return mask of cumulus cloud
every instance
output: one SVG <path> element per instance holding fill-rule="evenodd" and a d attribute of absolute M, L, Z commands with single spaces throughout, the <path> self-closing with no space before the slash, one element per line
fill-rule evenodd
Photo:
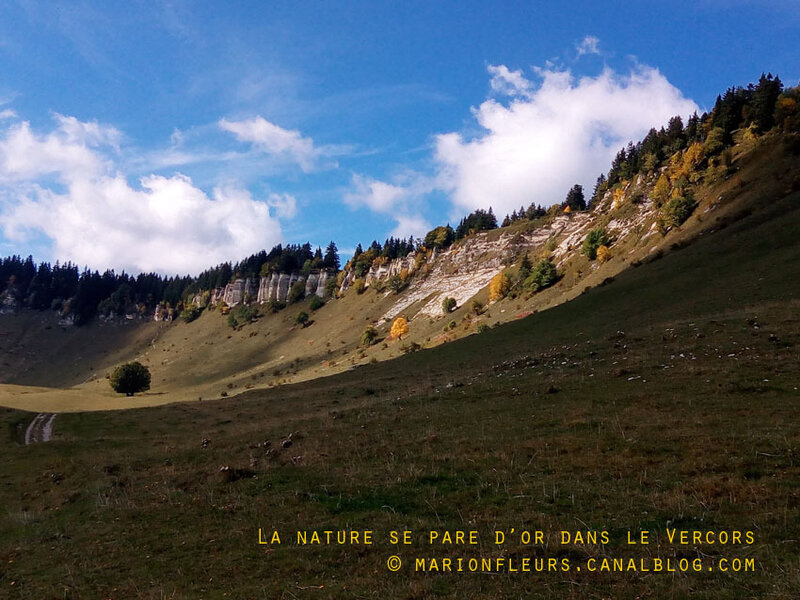
<path fill-rule="evenodd" d="M 389 234 L 396 237 L 421 236 L 431 229 L 430 225 L 419 212 L 418 205 L 421 198 L 434 189 L 434 182 L 415 174 L 407 174 L 401 177 L 399 183 L 389 183 L 354 173 L 351 179 L 351 188 L 344 196 L 344 202 L 353 208 L 365 207 L 375 212 L 390 216 L 398 223 Z"/>
<path fill-rule="evenodd" d="M 287 158 L 297 163 L 305 173 L 313 170 L 316 161 L 320 155 L 320 151 L 315 147 L 312 138 L 304 137 L 298 130 L 288 130 L 268 121 L 259 115 L 252 119 L 240 121 L 230 121 L 224 118 L 218 122 L 220 128 L 233 134 L 240 141 L 250 143 L 265 152 L 275 156 Z"/>
<path fill-rule="evenodd" d="M 11 124 L 0 136 L 0 226 L 9 240 L 22 241 L 42 233 L 51 240 L 53 259 L 67 260 L 100 269 L 108 267 L 136 272 L 196 273 L 210 265 L 242 257 L 281 240 L 280 224 L 272 213 L 282 216 L 294 215 L 296 201 L 292 196 L 273 194 L 264 202 L 255 200 L 247 190 L 233 185 L 218 187 L 210 195 L 193 184 L 190 178 L 180 174 L 170 176 L 150 175 L 141 178 L 136 187 L 130 184 L 109 156 L 122 137 L 114 128 L 56 115 L 56 128 L 47 134 L 36 134 L 26 122 Z"/>
<path fill-rule="evenodd" d="M 600 54 L 599 47 L 599 38 L 589 35 L 587 35 L 576 47 L 578 57 L 588 54 Z"/>
<path fill-rule="evenodd" d="M 489 65 L 488 70 L 491 76 L 490 84 L 493 91 L 510 96 L 515 96 L 527 93 L 531 88 L 531 82 L 524 77 L 521 70 L 510 71 L 505 65 Z"/>
<path fill-rule="evenodd" d="M 466 139 L 461 133 L 453 132 L 436 136 L 435 151 L 439 182 L 450 194 L 456 210 L 467 211 L 490 206 L 501 215 L 532 202 L 549 205 L 562 201 L 571 186 L 579 182 L 590 191 L 597 175 L 607 170 L 616 152 L 629 141 L 641 139 L 651 127 L 665 124 L 673 115 L 690 115 L 698 106 L 685 97 L 656 69 L 639 65 L 626 75 L 619 75 L 608 68 L 595 77 L 575 78 L 570 71 L 537 68 L 538 84 L 502 66 L 489 66 L 493 91 L 505 93 L 508 102 L 490 98 L 473 110 L 474 118 L 483 130 L 477 137 Z"/>

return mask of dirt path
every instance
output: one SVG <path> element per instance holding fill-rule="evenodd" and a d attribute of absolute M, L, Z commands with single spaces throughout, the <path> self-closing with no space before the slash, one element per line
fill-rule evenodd
<path fill-rule="evenodd" d="M 53 421 L 56 415 L 53 413 L 40 413 L 32 420 L 27 429 L 25 435 L 25 444 L 28 445 L 38 443 L 48 442 L 51 438 Z"/>

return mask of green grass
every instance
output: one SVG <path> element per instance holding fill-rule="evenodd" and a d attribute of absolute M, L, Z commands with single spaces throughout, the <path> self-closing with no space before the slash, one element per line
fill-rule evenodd
<path fill-rule="evenodd" d="M 231 332 L 220 315 L 204 314 L 197 322 L 167 328 L 152 347 L 143 328 L 139 348 L 165 357 L 153 362 L 157 375 L 180 374 L 170 390 L 208 383 L 214 393 L 202 401 L 133 410 L 59 414 L 51 443 L 25 447 L 19 442 L 32 414 L 0 408 L 0 598 L 685 598 L 795 598 L 800 582 L 800 429 L 797 418 L 800 379 L 800 195 L 785 193 L 786 179 L 762 177 L 770 166 L 765 158 L 751 166 L 749 184 L 730 181 L 714 193 L 744 195 L 746 201 L 692 217 L 683 230 L 664 238 L 664 251 L 632 269 L 612 263 L 586 277 L 587 293 L 559 285 L 534 297 L 536 314 L 451 343 L 337 374 L 270 389 L 245 389 L 262 371 L 269 380 L 324 374 L 322 359 L 349 364 L 350 355 L 328 349 L 347 331 L 355 345 L 369 317 L 377 318 L 386 304 L 372 292 L 328 303 L 316 312 L 314 326 L 291 330 L 292 309 Z M 480 558 L 521 557 L 568 559 L 574 567 L 605 557 L 641 558 L 655 555 L 677 559 L 753 558 L 754 573 L 610 573 L 570 572 L 414 573 L 414 557 Z M 755 531 L 753 545 L 677 546 L 667 543 L 668 529 Z M 297 546 L 294 531 L 373 529 L 374 546 Z M 478 546 L 429 546 L 425 535 L 430 530 L 477 530 Z M 606 530 L 611 540 L 607 546 L 558 543 L 558 531 Z M 524 547 L 509 531 L 544 531 L 544 544 Z M 516 299 L 490 306 L 489 324 L 516 310 Z M 413 530 L 412 545 L 396 547 L 386 542 L 393 530 Z M 651 546 L 628 546 L 626 533 L 650 530 Z M 282 534 L 281 546 L 258 545 L 258 529 Z M 401 573 L 388 572 L 385 560 L 394 553 L 404 558 Z M 508 532 L 508 545 L 492 544 L 496 528 Z M 440 333 L 442 322 L 460 318 L 459 311 L 429 326 Z M 106 349 L 115 360 L 125 353 L 109 341 Z M 282 348 L 312 355 L 299 363 Z M 373 349 L 386 359 L 396 347 Z"/>
<path fill-rule="evenodd" d="M 334 376 L 268 390 L 251 390 L 232 398 L 127 411 L 59 414 L 51 444 L 19 446 L 20 411 L 2 410 L 0 486 L 0 596 L 14 598 L 536 598 L 599 597 L 794 598 L 800 583 L 800 427 L 797 422 L 800 328 L 800 212 L 797 195 L 766 203 L 753 214 L 662 258 L 623 273 L 567 304 L 453 343 Z M 643 574 L 637 573 L 413 573 L 413 558 L 524 556 L 566 559 L 576 566 L 593 557 L 754 558 L 756 573 Z M 707 530 L 753 530 L 757 539 L 752 546 L 671 546 L 665 542 L 668 527 Z M 296 546 L 293 531 L 373 529 L 375 546 Z M 481 542 L 477 547 L 428 546 L 424 534 L 431 530 L 478 530 Z M 492 531 L 544 530 L 544 546 L 493 545 Z M 609 546 L 558 544 L 557 531 L 608 530 Z M 398 548 L 386 543 L 390 530 L 414 530 L 412 546 Z M 650 530 L 653 546 L 627 546 L 627 531 Z M 281 532 L 282 546 L 258 546 L 258 529 Z M 401 554 L 406 565 L 400 573 L 389 573 L 384 563 L 390 554 Z M 228 482 L 218 471 L 223 465 L 256 475 Z M 292 445 L 280 447 L 291 432 Z"/>

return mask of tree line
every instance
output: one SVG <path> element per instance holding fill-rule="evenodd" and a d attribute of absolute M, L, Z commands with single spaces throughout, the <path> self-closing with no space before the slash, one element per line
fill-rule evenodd
<path fill-rule="evenodd" d="M 97 314 L 116 315 L 151 312 L 159 304 L 177 307 L 197 292 L 223 286 L 237 278 L 256 278 L 279 272 L 339 271 L 341 266 L 336 245 L 332 240 L 324 251 L 319 247 L 313 249 L 310 243 L 274 246 L 270 251 L 263 250 L 236 263 L 226 262 L 204 271 L 196 277 L 184 276 L 165 277 L 156 273 L 144 273 L 134 276 L 109 270 L 102 273 L 70 263 L 35 263 L 32 257 L 11 256 L 0 259 L 0 300 L 38 310 L 52 309 L 72 318 L 76 324 L 83 324 Z M 573 211 L 591 210 L 607 191 L 641 173 L 651 174 L 668 165 L 670 158 L 681 151 L 701 147 L 704 157 L 722 156 L 734 142 L 734 132 L 743 129 L 756 136 L 776 128 L 785 133 L 800 133 L 800 87 L 784 88 L 780 78 L 771 74 L 761 74 L 758 83 L 742 87 L 731 87 L 718 97 L 711 112 L 690 116 L 685 124 L 680 116 L 672 117 L 664 128 L 652 128 L 639 143 L 630 142 L 615 155 L 608 172 L 599 175 L 588 203 L 579 184 L 572 186 L 563 202 L 554 206 Z M 478 209 L 461 219 L 455 229 L 448 224 L 436 227 L 420 239 L 390 237 L 382 244 L 374 240 L 365 251 L 359 243 L 346 268 L 354 268 L 356 277 L 362 277 L 376 262 L 392 260 L 423 249 L 442 249 L 472 234 L 497 228 L 497 219 L 491 207 L 487 210 Z M 521 220 L 533 220 L 550 212 L 541 205 L 532 202 L 527 208 L 522 207 L 504 218 L 502 227 Z"/>

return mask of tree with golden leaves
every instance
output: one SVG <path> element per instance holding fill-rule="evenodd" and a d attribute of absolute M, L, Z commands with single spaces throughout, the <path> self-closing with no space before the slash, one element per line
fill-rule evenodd
<path fill-rule="evenodd" d="M 656 206 L 661 206 L 669 199 L 670 189 L 671 187 L 668 178 L 662 173 L 658 179 L 653 190 L 651 197 Z"/>
<path fill-rule="evenodd" d="M 611 253 L 609 249 L 606 245 L 600 245 L 597 249 L 596 253 L 596 257 L 599 263 L 603 263 L 607 262 L 611 257 Z"/>
<path fill-rule="evenodd" d="M 494 276 L 490 282 L 489 289 L 489 302 L 504 298 L 508 293 L 510 286 L 510 282 L 507 276 L 503 271 Z"/>
<path fill-rule="evenodd" d="M 391 327 L 390 334 L 392 338 L 402 339 L 402 335 L 408 334 L 409 330 L 409 326 L 406 319 L 403 317 L 398 317 L 393 323 Z"/>

